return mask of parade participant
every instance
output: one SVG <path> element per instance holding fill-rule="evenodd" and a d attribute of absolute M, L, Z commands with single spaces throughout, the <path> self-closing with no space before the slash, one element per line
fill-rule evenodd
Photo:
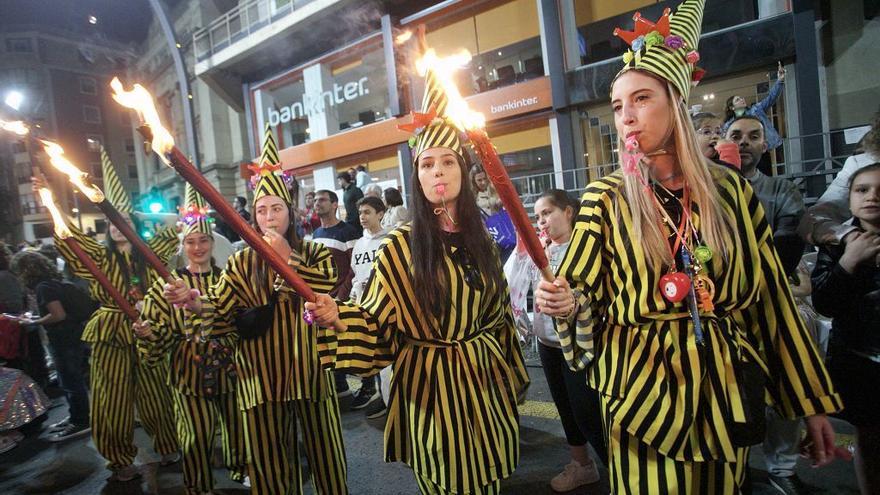
<path fill-rule="evenodd" d="M 220 328 L 235 324 L 241 337 L 235 355 L 239 407 L 243 410 L 252 494 L 302 494 L 301 466 L 296 437 L 300 428 L 317 493 L 331 495 L 347 494 L 346 465 L 338 405 L 331 374 L 321 368 L 317 348 L 317 328 L 304 320 L 302 301 L 251 247 L 235 254 L 207 296 L 193 297 L 189 287 L 165 285 L 165 296 L 171 304 L 186 304 L 193 315 L 189 320 L 194 327 Z M 326 293 L 334 287 L 337 272 L 328 249 L 318 243 L 298 239 L 292 199 L 282 177 L 274 172 L 280 168 L 274 138 L 267 128 L 254 193 L 254 211 L 255 228 L 316 292 Z"/>
<path fill-rule="evenodd" d="M 854 171 L 850 180 L 849 209 L 854 216 L 846 223 L 857 229 L 846 245 L 821 246 L 812 276 L 813 290 L 812 295 L 816 310 L 833 318 L 830 351 L 830 372 L 835 384 L 840 391 L 845 408 L 841 417 L 856 427 L 856 472 L 862 494 L 874 494 L 880 492 L 880 402 L 873 392 L 880 380 L 880 267 L 877 262 L 880 252 L 880 164 L 876 162 Z"/>
<path fill-rule="evenodd" d="M 131 322 L 66 244 L 56 234 L 55 246 L 75 275 L 89 281 L 92 298 L 99 302 L 100 306 L 87 323 L 81 339 L 91 345 L 90 374 L 90 403 L 92 435 L 98 452 L 108 461 L 108 469 L 114 472 L 110 480 L 127 481 L 140 475 L 133 463 L 138 452 L 133 440 L 136 402 L 139 419 L 152 438 L 154 450 L 162 456 L 161 464 L 165 465 L 176 462 L 179 458 L 169 387 L 166 382 L 168 367 L 147 365 L 138 357 Z M 139 305 L 147 289 L 159 277 L 114 225 L 109 224 L 106 246 L 69 225 L 76 241 L 108 277 L 115 287 L 135 305 Z M 106 153 L 102 151 L 102 169 L 104 192 L 111 203 L 132 225 L 132 203 Z M 177 236 L 173 228 L 166 228 L 148 240 L 147 245 L 166 264 L 177 249 Z"/>
<path fill-rule="evenodd" d="M 621 148 L 622 169 L 587 186 L 569 248 L 553 283 L 541 281 L 535 300 L 541 311 L 555 317 L 564 355 L 573 368 L 587 369 L 589 384 L 600 392 L 609 447 L 611 487 L 614 493 L 686 493 L 731 494 L 745 490 L 749 446 L 762 442 L 765 390 L 785 417 L 805 417 L 811 445 L 805 448 L 817 466 L 829 463 L 836 454 L 834 432 L 825 414 L 840 410 L 841 404 L 793 301 L 762 207 L 750 184 L 728 169 L 707 164 L 701 155 L 685 107 L 690 88 L 702 73 L 695 67 L 704 0 L 685 0 L 670 18 L 668 8 L 656 25 L 636 15 L 636 32 L 614 31 L 633 48 L 624 55 L 625 65 L 612 84 L 612 106 Z"/>
<path fill-rule="evenodd" d="M 602 427 L 600 403 L 598 393 L 586 385 L 586 370 L 572 371 L 565 360 L 551 317 L 535 310 L 533 318 L 529 320 L 526 308 L 526 297 L 529 290 L 534 290 L 541 279 L 540 271 L 519 242 L 517 251 L 505 264 L 505 275 L 511 288 L 511 300 L 517 321 L 522 323 L 538 340 L 538 350 L 543 371 L 569 446 L 571 462 L 565 466 L 564 470 L 549 482 L 555 492 L 568 492 L 580 486 L 597 482 L 600 478 L 597 466 L 588 452 L 588 439 L 602 462 L 607 464 L 607 448 Z M 551 270 L 557 269 L 566 252 L 574 224 L 578 203 L 561 189 L 551 189 L 544 192 L 535 203 L 534 208 L 538 226 L 546 240 L 546 251 Z"/>
<path fill-rule="evenodd" d="M 187 494 L 209 493 L 213 489 L 212 460 L 215 433 L 220 425 L 224 460 L 233 481 L 243 482 L 246 474 L 246 452 L 242 419 L 236 400 L 233 355 L 237 339 L 232 326 L 226 325 L 209 328 L 194 328 L 186 324 L 187 316 L 185 308 L 172 306 L 165 299 L 163 293 L 164 281 L 160 279 L 155 282 L 146 294 L 140 322 L 134 325 L 134 331 L 139 339 L 137 345 L 142 357 L 150 364 L 159 363 L 168 370 L 167 381 L 171 389 L 179 444 L 182 450 L 184 483 Z M 221 272 L 213 257 L 214 240 L 204 199 L 187 183 L 184 207 L 181 212 L 182 230 L 182 249 L 187 261 L 186 266 L 175 270 L 176 277 L 184 281 L 187 287 L 203 293 L 218 280 Z"/>
<path fill-rule="evenodd" d="M 513 322 L 507 288 L 493 243 L 485 228 L 470 185 L 458 131 L 444 119 L 447 99 L 430 72 L 423 107 L 428 111 L 436 109 L 438 116 L 413 139 L 413 222 L 391 232 L 377 255 L 372 274 L 359 304 L 339 302 L 320 294 L 316 302 L 306 304 L 323 327 L 339 317 L 348 330 L 322 329 L 319 341 L 323 363 L 368 377 L 392 363 L 394 369 L 385 433 L 385 461 L 405 463 L 412 468 L 422 494 L 498 494 L 501 480 L 511 475 L 519 459 L 519 440 L 517 399 L 529 382 Z"/>

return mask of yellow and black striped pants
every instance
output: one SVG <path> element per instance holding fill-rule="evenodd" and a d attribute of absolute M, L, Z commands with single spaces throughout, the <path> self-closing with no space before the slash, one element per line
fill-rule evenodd
<path fill-rule="evenodd" d="M 453 493 L 441 487 L 432 481 L 417 474 L 415 476 L 418 487 L 420 491 L 421 495 L 445 495 Z M 481 487 L 481 490 L 476 492 L 468 492 L 474 495 L 496 495 L 500 494 L 500 480 L 496 480 L 488 485 Z"/>
<path fill-rule="evenodd" d="M 748 470 L 748 448 L 736 449 L 737 462 L 711 461 L 700 462 L 692 461 L 680 461 L 664 456 L 648 445 L 630 434 L 618 424 L 608 424 L 610 404 L 618 401 L 602 395 L 603 407 L 603 417 L 608 435 L 610 483 L 612 494 L 691 495 L 736 495 L 744 492 Z"/>
<path fill-rule="evenodd" d="M 343 495 L 348 493 L 346 474 L 346 461 L 337 399 L 334 393 L 330 398 L 322 401 L 298 400 L 283 402 L 266 402 L 244 411 L 246 422 L 246 437 L 250 462 L 249 467 L 252 494 L 293 495 L 302 494 L 302 482 L 297 439 L 297 419 L 302 430 L 302 437 L 317 493 L 324 495 Z"/>
<path fill-rule="evenodd" d="M 153 440 L 153 449 L 160 454 L 169 454 L 178 450 L 171 404 L 171 393 L 166 381 L 168 365 L 148 366 L 139 360 L 135 345 L 121 346 L 110 343 L 99 342 L 92 344 L 90 367 L 91 381 L 91 396 L 90 401 L 92 434 L 97 450 L 108 462 L 108 468 L 117 469 L 133 463 L 137 453 L 133 440 L 135 405 L 144 428 Z"/>
<path fill-rule="evenodd" d="M 211 462 L 216 431 L 219 422 L 224 463 L 230 472 L 230 479 L 241 482 L 246 474 L 247 459 L 242 416 L 237 403 L 235 393 L 229 393 L 210 398 L 185 394 L 173 388 L 174 410 L 178 439 L 182 451 L 184 482 L 187 493 L 210 492 L 213 488 L 212 464 Z"/>

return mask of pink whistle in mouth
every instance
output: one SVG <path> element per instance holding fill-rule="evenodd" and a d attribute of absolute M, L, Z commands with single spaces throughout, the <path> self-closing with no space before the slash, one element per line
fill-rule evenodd
<path fill-rule="evenodd" d="M 445 196 L 446 190 L 446 186 L 443 184 L 439 184 L 435 186 L 436 193 L 442 196 Z"/>
<path fill-rule="evenodd" d="M 639 145 L 636 134 L 626 138 L 625 142 L 625 146 L 626 150 L 630 152 L 634 152 L 638 149 Z"/>

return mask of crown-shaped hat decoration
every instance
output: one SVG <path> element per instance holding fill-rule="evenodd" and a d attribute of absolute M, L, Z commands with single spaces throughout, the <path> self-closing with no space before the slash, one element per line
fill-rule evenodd
<path fill-rule="evenodd" d="M 628 31 L 618 28 L 612 33 L 628 43 L 631 48 L 623 55 L 624 67 L 617 76 L 630 69 L 641 69 L 649 71 L 671 82 L 677 89 L 684 100 L 688 99 L 690 88 L 695 86 L 702 78 L 706 71 L 695 67 L 700 58 L 697 48 L 699 40 L 705 0 L 685 0 L 674 13 L 670 14 L 670 9 L 666 8 L 658 21 L 652 22 L 644 18 L 637 11 L 633 17 L 635 30 Z"/>
<path fill-rule="evenodd" d="M 284 177 L 280 174 L 281 166 L 275 140 L 268 123 L 265 132 L 262 152 L 259 164 L 247 166 L 254 174 L 251 178 L 251 183 L 254 188 L 254 204 L 259 199 L 265 196 L 276 196 L 285 201 L 289 206 L 292 202 L 292 198 Z"/>
<path fill-rule="evenodd" d="M 104 192 L 106 197 L 113 206 L 121 213 L 130 215 L 134 211 L 130 195 L 125 189 L 113 165 L 105 148 L 101 145 L 100 149 L 102 174 L 103 178 Z"/>
<path fill-rule="evenodd" d="M 398 129 L 415 134 L 409 140 L 409 145 L 412 150 L 414 159 L 418 159 L 422 152 L 429 148 L 438 147 L 448 148 L 463 156 L 463 149 L 457 128 L 451 123 L 447 121 L 445 112 L 448 105 L 447 97 L 431 71 L 427 71 L 425 78 L 426 87 L 422 105 L 423 113 L 412 112 L 413 119 L 410 124 L 399 125 Z"/>
<path fill-rule="evenodd" d="M 178 207 L 180 221 L 184 224 L 183 229 L 184 237 L 192 233 L 197 232 L 212 235 L 211 223 L 214 221 L 208 214 L 208 208 L 204 199 L 189 183 L 186 183 L 185 196 L 184 204 Z"/>

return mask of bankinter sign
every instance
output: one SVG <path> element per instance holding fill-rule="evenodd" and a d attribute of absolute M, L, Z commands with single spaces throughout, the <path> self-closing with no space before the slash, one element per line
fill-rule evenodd
<path fill-rule="evenodd" d="M 366 85 L 369 77 L 362 77 L 356 82 L 348 82 L 343 85 L 333 83 L 333 89 L 321 93 L 303 94 L 302 101 L 296 101 L 277 110 L 271 107 L 267 107 L 269 125 L 274 126 L 304 117 L 322 114 L 329 108 L 353 100 L 370 93 Z"/>

